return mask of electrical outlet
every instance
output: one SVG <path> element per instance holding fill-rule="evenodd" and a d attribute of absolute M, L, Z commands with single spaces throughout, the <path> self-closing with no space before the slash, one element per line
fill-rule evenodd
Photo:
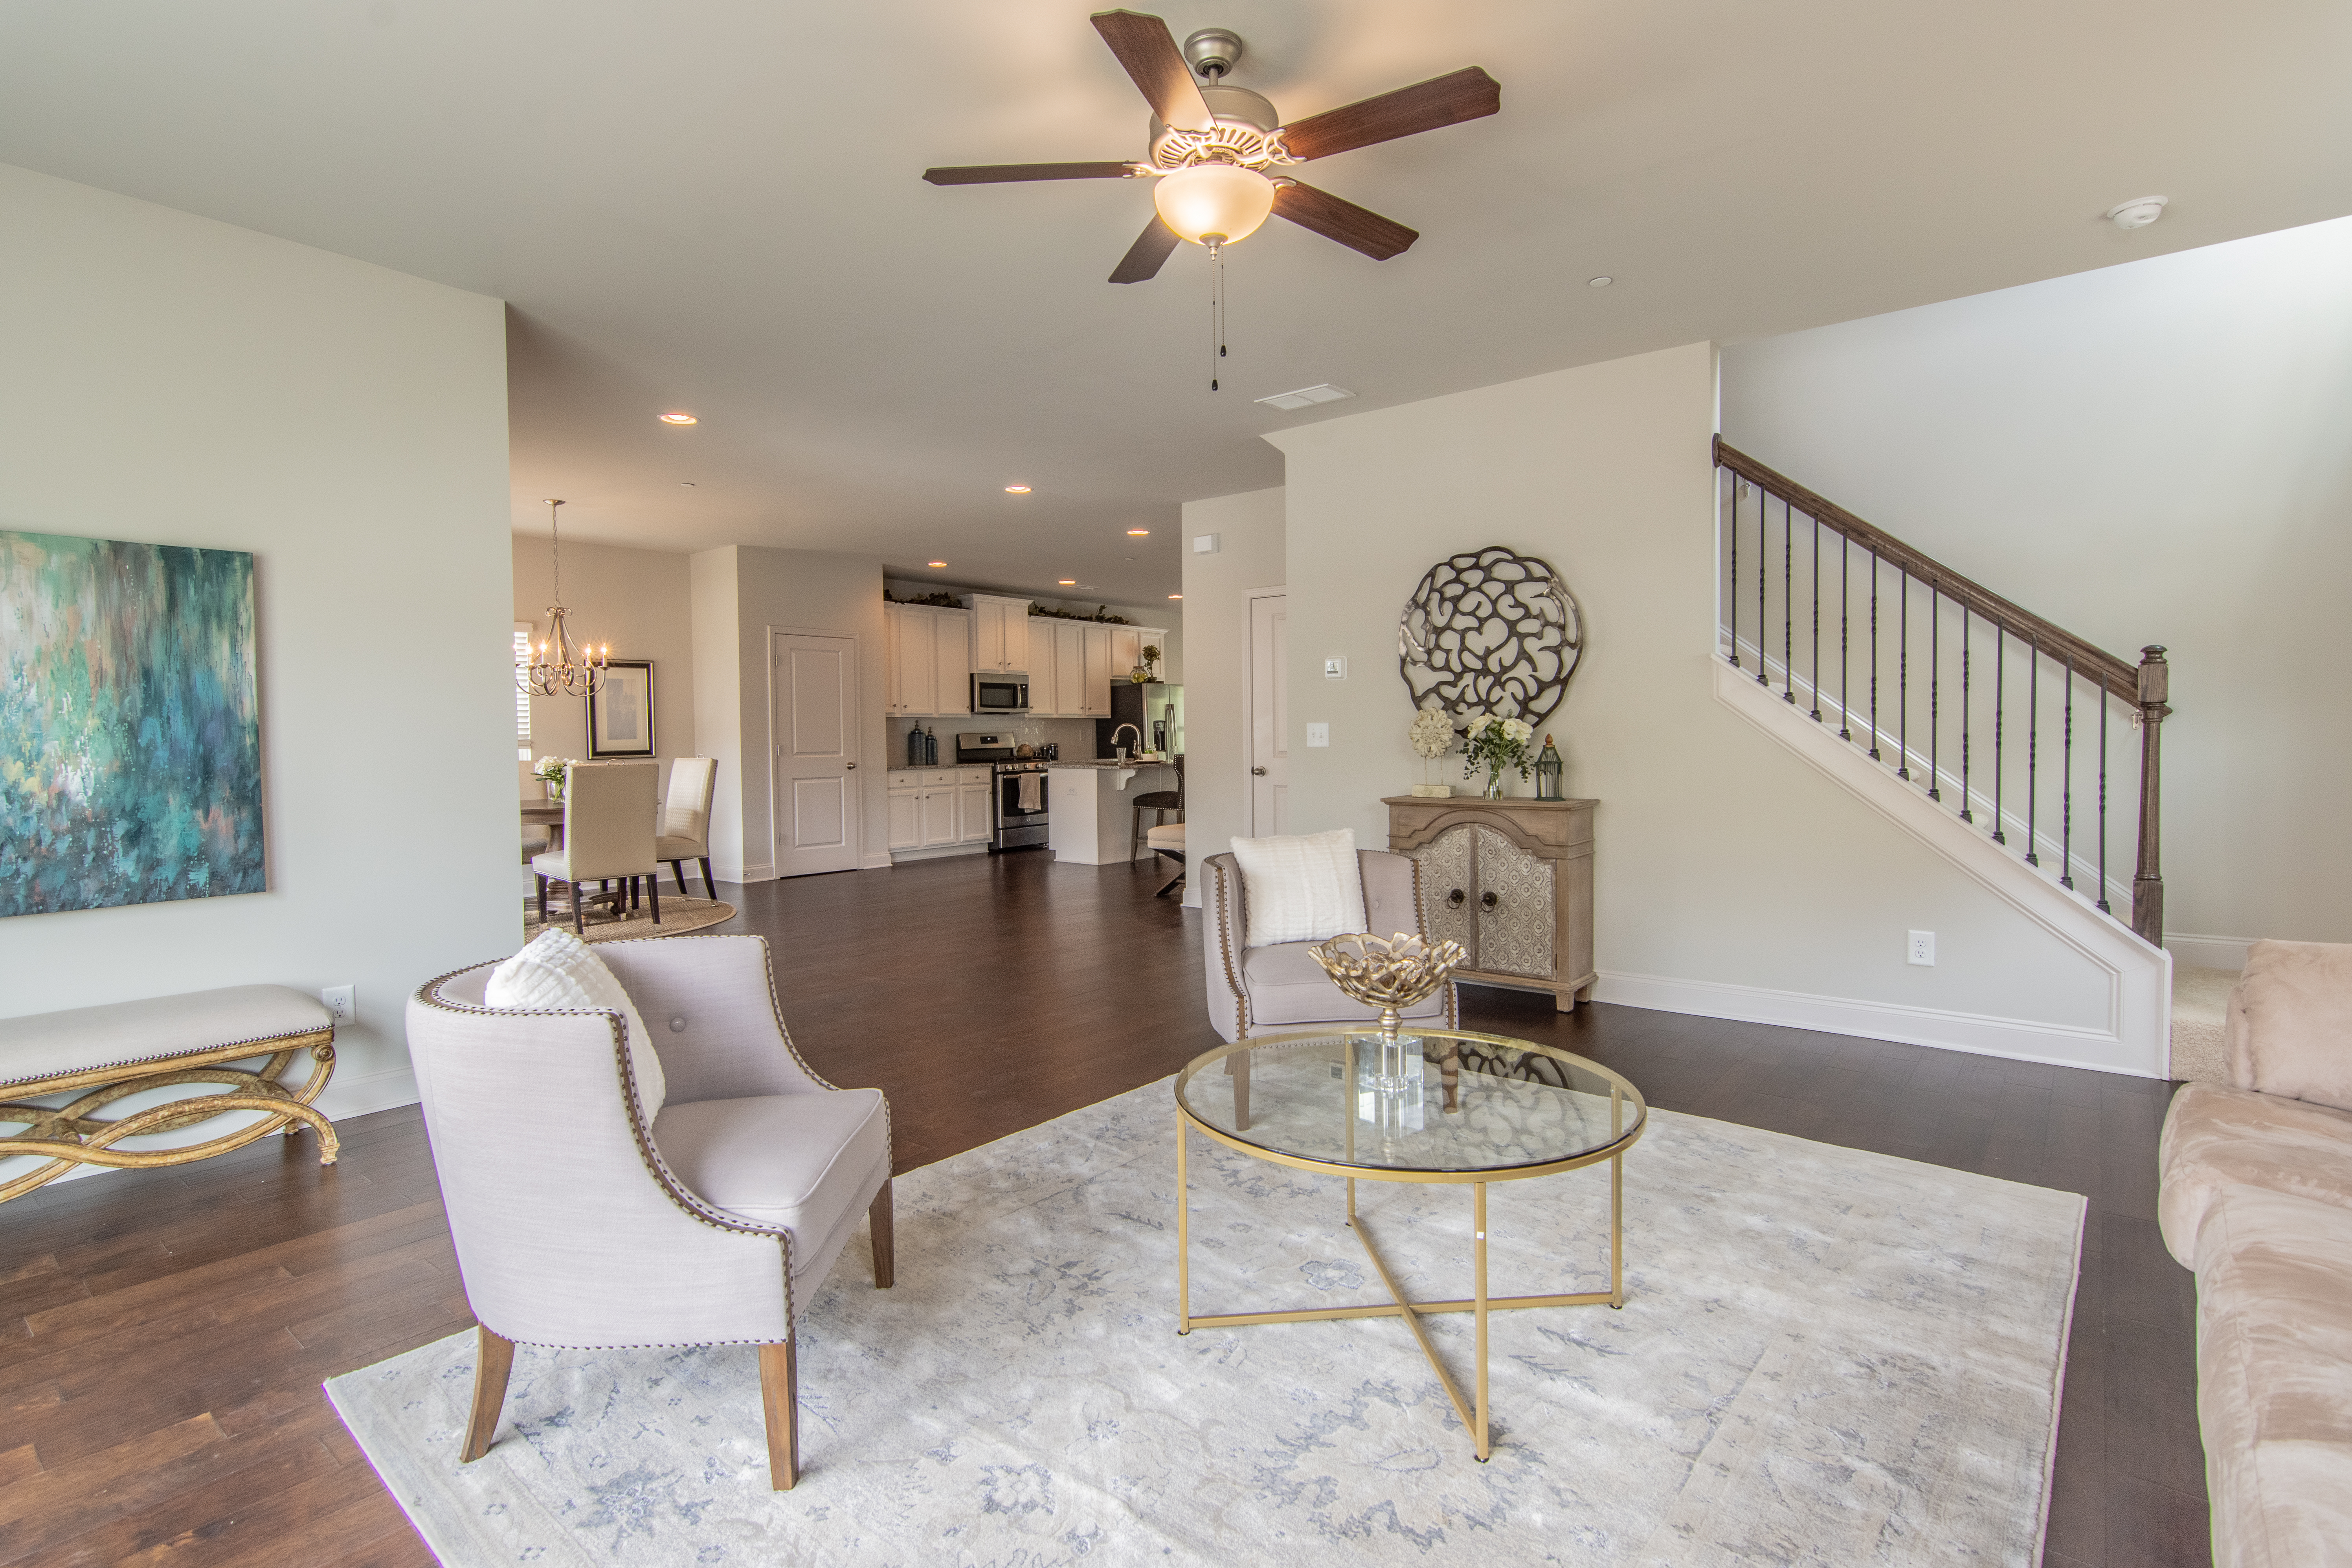
<path fill-rule="evenodd" d="M 1327 748 L 1329 744 L 1328 723 L 1316 722 L 1306 725 L 1306 745 L 1309 748 Z"/>
<path fill-rule="evenodd" d="M 352 984 L 323 988 L 320 993 L 320 1000 L 330 1008 L 335 1026 L 347 1026 L 356 1024 L 355 987 Z"/>
<path fill-rule="evenodd" d="M 1935 943 L 1937 940 L 1933 931 L 1912 931 L 1908 934 L 1908 963 L 1919 966 L 1934 966 L 1936 963 Z"/>
<path fill-rule="evenodd" d="M 1323 673 L 1326 679 L 1345 679 L 1347 676 L 1347 661 L 1344 657 L 1326 658 L 1323 666 Z"/>

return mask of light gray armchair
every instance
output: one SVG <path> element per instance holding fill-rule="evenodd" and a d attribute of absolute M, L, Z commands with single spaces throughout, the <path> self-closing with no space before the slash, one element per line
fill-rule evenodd
<path fill-rule="evenodd" d="M 1309 942 L 1300 942 L 1252 948 L 1246 945 L 1247 911 L 1243 876 L 1231 851 L 1206 858 L 1203 921 L 1207 999 L 1212 1023 L 1224 1040 L 1234 1043 L 1253 1036 L 1331 1024 L 1357 1025 L 1376 1022 L 1380 1010 L 1356 1003 L 1340 992 L 1308 954 Z M 1359 850 L 1367 926 L 1370 934 L 1386 937 L 1401 932 L 1425 937 L 1418 895 L 1418 863 L 1407 857 L 1384 850 Z M 1423 1002 L 1404 1012 L 1404 1018 L 1454 1027 L 1458 1016 L 1454 985 L 1449 981 Z"/>
<path fill-rule="evenodd" d="M 787 1490 L 798 1477 L 794 1316 L 868 1215 L 877 1289 L 893 1283 L 891 1156 L 887 1104 L 877 1089 L 836 1089 L 801 1060 L 779 1016 L 766 941 L 755 936 L 680 937 L 606 942 L 596 949 L 646 1022 L 667 1083 L 667 1100 L 647 1124 L 625 1041 L 627 1026 L 615 1011 L 492 1009 L 482 1003 L 490 963 L 431 981 L 408 1002 L 407 1032 L 432 1150 L 467 1299 L 480 1324 L 474 1403 L 462 1460 L 488 1451 L 502 1405 L 515 1342 L 600 1351 L 739 1342 L 757 1345 L 772 1485 Z"/>

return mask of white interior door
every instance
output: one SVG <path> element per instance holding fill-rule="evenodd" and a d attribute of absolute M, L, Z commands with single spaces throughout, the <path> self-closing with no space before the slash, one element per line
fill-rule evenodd
<path fill-rule="evenodd" d="M 1266 595 L 1252 599 L 1250 679 L 1251 705 L 1250 763 L 1251 837 L 1286 834 L 1287 747 L 1286 666 L 1286 596 Z"/>
<path fill-rule="evenodd" d="M 778 633 L 773 637 L 772 701 L 774 834 L 777 875 L 785 877 L 854 869 L 859 864 L 859 811 L 856 642 L 842 635 Z"/>

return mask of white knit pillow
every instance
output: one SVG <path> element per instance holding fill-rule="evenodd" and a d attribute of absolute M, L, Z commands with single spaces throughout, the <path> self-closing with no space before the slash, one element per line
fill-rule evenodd
<path fill-rule="evenodd" d="M 492 1007 L 611 1009 L 622 1016 L 643 1119 L 649 1124 L 666 1102 L 666 1082 L 660 1062 L 639 1014 L 618 980 L 588 946 L 570 932 L 551 927 L 493 971 L 485 986 L 485 1003 Z"/>
<path fill-rule="evenodd" d="M 1318 834 L 1230 840 L 1243 878 L 1246 910 L 1245 948 L 1325 939 L 1365 931 L 1367 918 L 1360 871 L 1351 828 Z"/>

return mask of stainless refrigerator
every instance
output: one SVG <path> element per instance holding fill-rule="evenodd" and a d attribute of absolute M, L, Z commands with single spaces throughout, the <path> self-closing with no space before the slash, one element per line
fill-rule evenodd
<path fill-rule="evenodd" d="M 1111 717 L 1097 721 L 1097 758 L 1108 758 L 1113 755 L 1112 737 L 1121 724 L 1134 724 L 1143 739 L 1142 750 L 1173 755 L 1184 752 L 1182 686 L 1160 682 L 1137 683 L 1115 680 L 1110 692 Z"/>

